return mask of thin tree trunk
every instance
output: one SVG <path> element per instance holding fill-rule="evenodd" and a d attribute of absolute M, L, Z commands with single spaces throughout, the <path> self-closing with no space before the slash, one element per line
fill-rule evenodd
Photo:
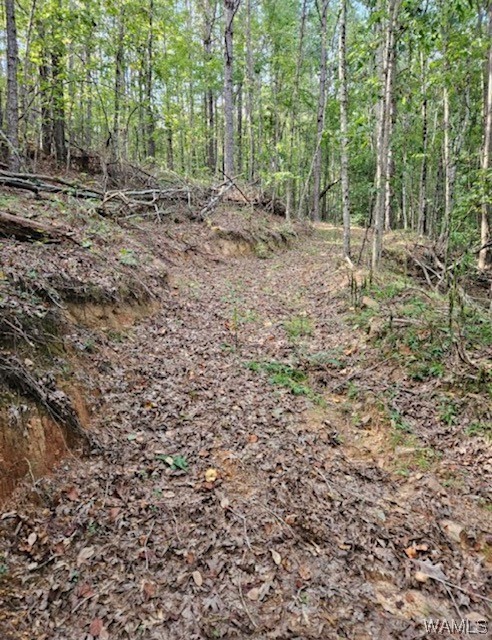
<path fill-rule="evenodd" d="M 243 173 L 242 172 L 243 162 L 243 85 L 241 81 L 238 86 L 237 103 L 237 144 L 238 148 L 237 159 L 237 169 L 239 174 Z"/>
<path fill-rule="evenodd" d="M 253 182 L 255 175 L 255 146 L 253 114 L 254 86 L 255 86 L 254 75 L 252 36 L 251 30 L 252 6 L 252 0 L 247 0 L 246 19 L 246 64 L 247 86 L 246 114 L 249 140 L 248 165 L 248 178 L 250 182 Z"/>
<path fill-rule="evenodd" d="M 341 177 L 342 199 L 343 237 L 343 248 L 344 256 L 350 259 L 351 252 L 350 239 L 350 208 L 349 185 L 348 133 L 348 106 L 347 83 L 346 60 L 346 33 L 347 11 L 347 0 L 341 0 L 340 7 L 339 61 L 340 103 L 340 122 L 341 144 Z"/>
<path fill-rule="evenodd" d="M 488 26 L 489 44 L 487 65 L 486 88 L 486 98 L 484 102 L 484 134 L 482 158 L 482 166 L 484 187 L 487 183 L 490 166 L 490 162 L 492 139 L 492 2 L 489 2 L 488 11 Z M 486 197 L 485 187 L 483 190 L 483 201 L 481 211 L 481 246 L 484 247 L 479 254 L 478 267 L 482 270 L 489 268 L 492 264 L 492 248 L 488 246 L 491 242 L 491 206 Z"/>
<path fill-rule="evenodd" d="M 317 115 L 317 126 L 316 145 L 313 170 L 313 177 L 314 181 L 313 190 L 313 218 L 316 222 L 320 220 L 320 200 L 322 165 L 322 140 L 324 129 L 326 101 L 327 65 L 327 16 L 329 0 L 323 0 L 321 11 L 321 58 L 320 63 L 319 86 L 318 108 Z"/>
<path fill-rule="evenodd" d="M 20 164 L 18 128 L 18 83 L 17 79 L 18 57 L 18 51 L 17 34 L 15 12 L 15 4 L 14 0 L 5 0 L 6 21 L 7 35 L 7 111 L 6 118 L 8 150 L 8 165 L 11 170 L 18 171 Z"/>
<path fill-rule="evenodd" d="M 216 147 L 215 127 L 214 118 L 214 99 L 213 92 L 210 86 L 211 80 L 207 76 L 207 85 L 204 98 L 205 108 L 205 116 L 207 132 L 206 134 L 207 138 L 206 146 L 207 166 L 213 174 L 216 170 L 216 155 L 215 151 Z M 217 5 L 216 0 L 206 0 L 204 8 L 204 29 L 203 42 L 205 61 L 208 66 L 213 58 L 212 35 L 215 22 Z"/>
<path fill-rule="evenodd" d="M 233 93 L 233 65 L 234 61 L 233 50 L 233 26 L 234 18 L 240 5 L 240 0 L 224 0 L 225 19 L 224 40 L 224 116 L 225 120 L 224 137 L 224 171 L 226 175 L 231 178 L 234 176 L 234 169 L 235 165 L 234 158 L 235 147 L 234 140 L 234 116 Z"/>
<path fill-rule="evenodd" d="M 118 34 L 118 43 L 115 60 L 115 74 L 114 97 L 114 106 L 113 127 L 111 153 L 111 161 L 117 163 L 121 161 L 122 155 L 122 131 L 121 120 L 122 116 L 121 109 L 121 101 L 123 96 L 124 78 L 124 35 L 125 31 L 124 18 L 124 9 L 121 9 L 119 17 Z"/>
<path fill-rule="evenodd" d="M 61 0 L 58 0 L 58 11 L 55 21 L 51 54 L 52 80 L 52 106 L 53 128 L 53 138 L 57 163 L 61 165 L 65 163 L 67 158 L 66 133 L 65 102 L 65 95 L 64 88 L 65 74 L 64 70 L 66 49 L 64 38 L 61 14 Z"/>
<path fill-rule="evenodd" d="M 427 92 L 426 69 L 427 64 L 422 51 L 421 56 L 422 80 L 422 92 L 423 96 L 422 107 L 422 160 L 420 176 L 419 191 L 419 203 L 418 234 L 426 234 L 428 230 L 427 211 L 427 160 L 428 138 L 428 109 Z"/>
<path fill-rule="evenodd" d="M 448 87 L 445 85 L 443 89 L 443 124 L 444 138 L 443 153 L 444 175 L 444 216 L 442 226 L 441 239 L 446 250 L 448 244 L 451 220 L 452 200 L 452 178 L 450 128 L 450 116 L 449 93 Z"/>
<path fill-rule="evenodd" d="M 394 65 L 393 59 L 395 55 L 395 25 L 401 0 L 387 0 L 387 12 L 381 73 L 381 79 L 382 91 L 379 103 L 378 118 L 377 151 L 376 186 L 376 200 L 374 210 L 374 229 L 372 259 L 372 270 L 377 270 L 381 261 L 385 215 L 385 210 L 387 203 L 388 155 L 390 144 L 390 127 L 393 81 L 391 69 Z"/>
<path fill-rule="evenodd" d="M 147 113 L 146 124 L 146 137 L 147 147 L 146 151 L 149 158 L 154 158 L 156 154 L 155 133 L 155 120 L 153 106 L 153 58 L 154 36 L 154 28 L 153 24 L 154 16 L 154 0 L 149 0 L 148 17 L 148 30 L 147 49 L 146 72 L 146 109 Z"/>

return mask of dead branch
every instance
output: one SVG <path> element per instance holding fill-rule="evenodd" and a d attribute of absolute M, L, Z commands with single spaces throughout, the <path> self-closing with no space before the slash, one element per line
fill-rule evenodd
<path fill-rule="evenodd" d="M 61 240 L 71 238 L 70 231 L 46 223 L 17 216 L 4 212 L 0 212 L 0 237 L 14 237 L 18 240 L 25 241 L 29 241 L 42 240 L 52 242 L 60 242 Z"/>

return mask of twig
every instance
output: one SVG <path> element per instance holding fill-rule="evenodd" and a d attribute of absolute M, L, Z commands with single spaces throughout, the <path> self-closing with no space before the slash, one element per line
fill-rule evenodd
<path fill-rule="evenodd" d="M 241 582 L 239 579 L 238 585 L 241 602 L 246 613 L 250 621 L 255 629 L 258 628 L 257 624 L 254 620 L 247 606 L 242 592 Z"/>
<path fill-rule="evenodd" d="M 335 386 L 334 388 L 330 389 L 330 393 L 333 393 L 339 389 L 343 387 L 354 378 L 358 376 L 361 373 L 360 370 L 356 370 L 351 374 L 347 377 L 346 377 L 344 381 Z M 395 356 L 391 355 L 386 358 L 363 370 L 363 373 L 366 373 L 378 368 L 380 366 L 391 360 Z"/>

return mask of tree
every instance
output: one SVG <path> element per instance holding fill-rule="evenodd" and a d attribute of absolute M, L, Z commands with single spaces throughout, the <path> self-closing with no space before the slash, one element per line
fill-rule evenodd
<path fill-rule="evenodd" d="M 482 270 L 489 268 L 492 264 L 491 227 L 491 213 L 490 194 L 486 192 L 490 180 L 492 132 L 492 1 L 489 0 L 488 7 L 488 31 L 489 43 L 486 66 L 484 112 L 484 127 L 482 161 L 482 167 L 484 187 L 482 196 L 483 200 L 481 208 L 481 232 L 480 236 L 482 249 L 479 253 L 478 267 Z"/>
<path fill-rule="evenodd" d="M 240 0 L 224 0 L 225 21 L 224 36 L 224 118 L 225 122 L 224 137 L 224 172 L 228 178 L 234 177 L 235 162 L 234 155 L 235 151 L 234 136 L 234 109 L 233 90 L 234 86 L 233 75 L 233 65 L 234 61 L 233 44 L 233 27 L 234 19 L 240 5 Z"/>
<path fill-rule="evenodd" d="M 341 158 L 340 162 L 343 216 L 343 225 L 344 229 L 343 240 L 343 248 L 345 257 L 349 259 L 351 255 L 350 238 L 350 211 L 349 178 L 348 143 L 348 107 L 347 84 L 346 61 L 346 32 L 347 10 L 347 0 L 340 0 L 339 66 L 340 98 L 340 130 Z"/>
<path fill-rule="evenodd" d="M 388 205 L 390 184 L 389 153 L 391 142 L 391 127 L 393 92 L 393 76 L 395 67 L 396 47 L 395 31 L 397 18 L 401 0 L 385 0 L 385 25 L 382 31 L 383 35 L 382 50 L 380 69 L 380 79 L 381 91 L 378 106 L 377 157 L 376 174 L 376 200 L 374 210 L 374 230 L 372 260 L 372 267 L 375 271 L 379 266 L 382 253 L 383 235 L 385 215 Z"/>
<path fill-rule="evenodd" d="M 9 168 L 14 171 L 18 171 L 20 164 L 18 126 L 18 82 L 17 78 L 18 60 L 18 51 L 17 34 L 15 10 L 15 4 L 14 0 L 5 0 L 6 23 L 7 33 L 7 114 L 6 118 L 7 130 L 8 158 Z"/>
<path fill-rule="evenodd" d="M 316 144 L 314 160 L 313 173 L 314 186 L 313 189 L 313 219 L 316 221 L 320 220 L 320 204 L 321 182 L 322 156 L 322 143 L 325 121 L 326 97 L 327 71 L 327 17 L 329 0 L 322 0 L 321 11 L 320 9 L 321 37 L 320 68 L 319 75 L 319 89 L 318 100 Z"/>

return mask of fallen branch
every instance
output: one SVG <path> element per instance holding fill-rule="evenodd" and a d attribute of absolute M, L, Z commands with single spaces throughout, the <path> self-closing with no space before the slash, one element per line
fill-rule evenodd
<path fill-rule="evenodd" d="M 4 212 L 0 212 L 0 237 L 14 237 L 18 240 L 25 241 L 43 240 L 53 242 L 59 242 L 63 239 L 73 239 L 69 231 L 46 223 L 17 216 Z"/>

